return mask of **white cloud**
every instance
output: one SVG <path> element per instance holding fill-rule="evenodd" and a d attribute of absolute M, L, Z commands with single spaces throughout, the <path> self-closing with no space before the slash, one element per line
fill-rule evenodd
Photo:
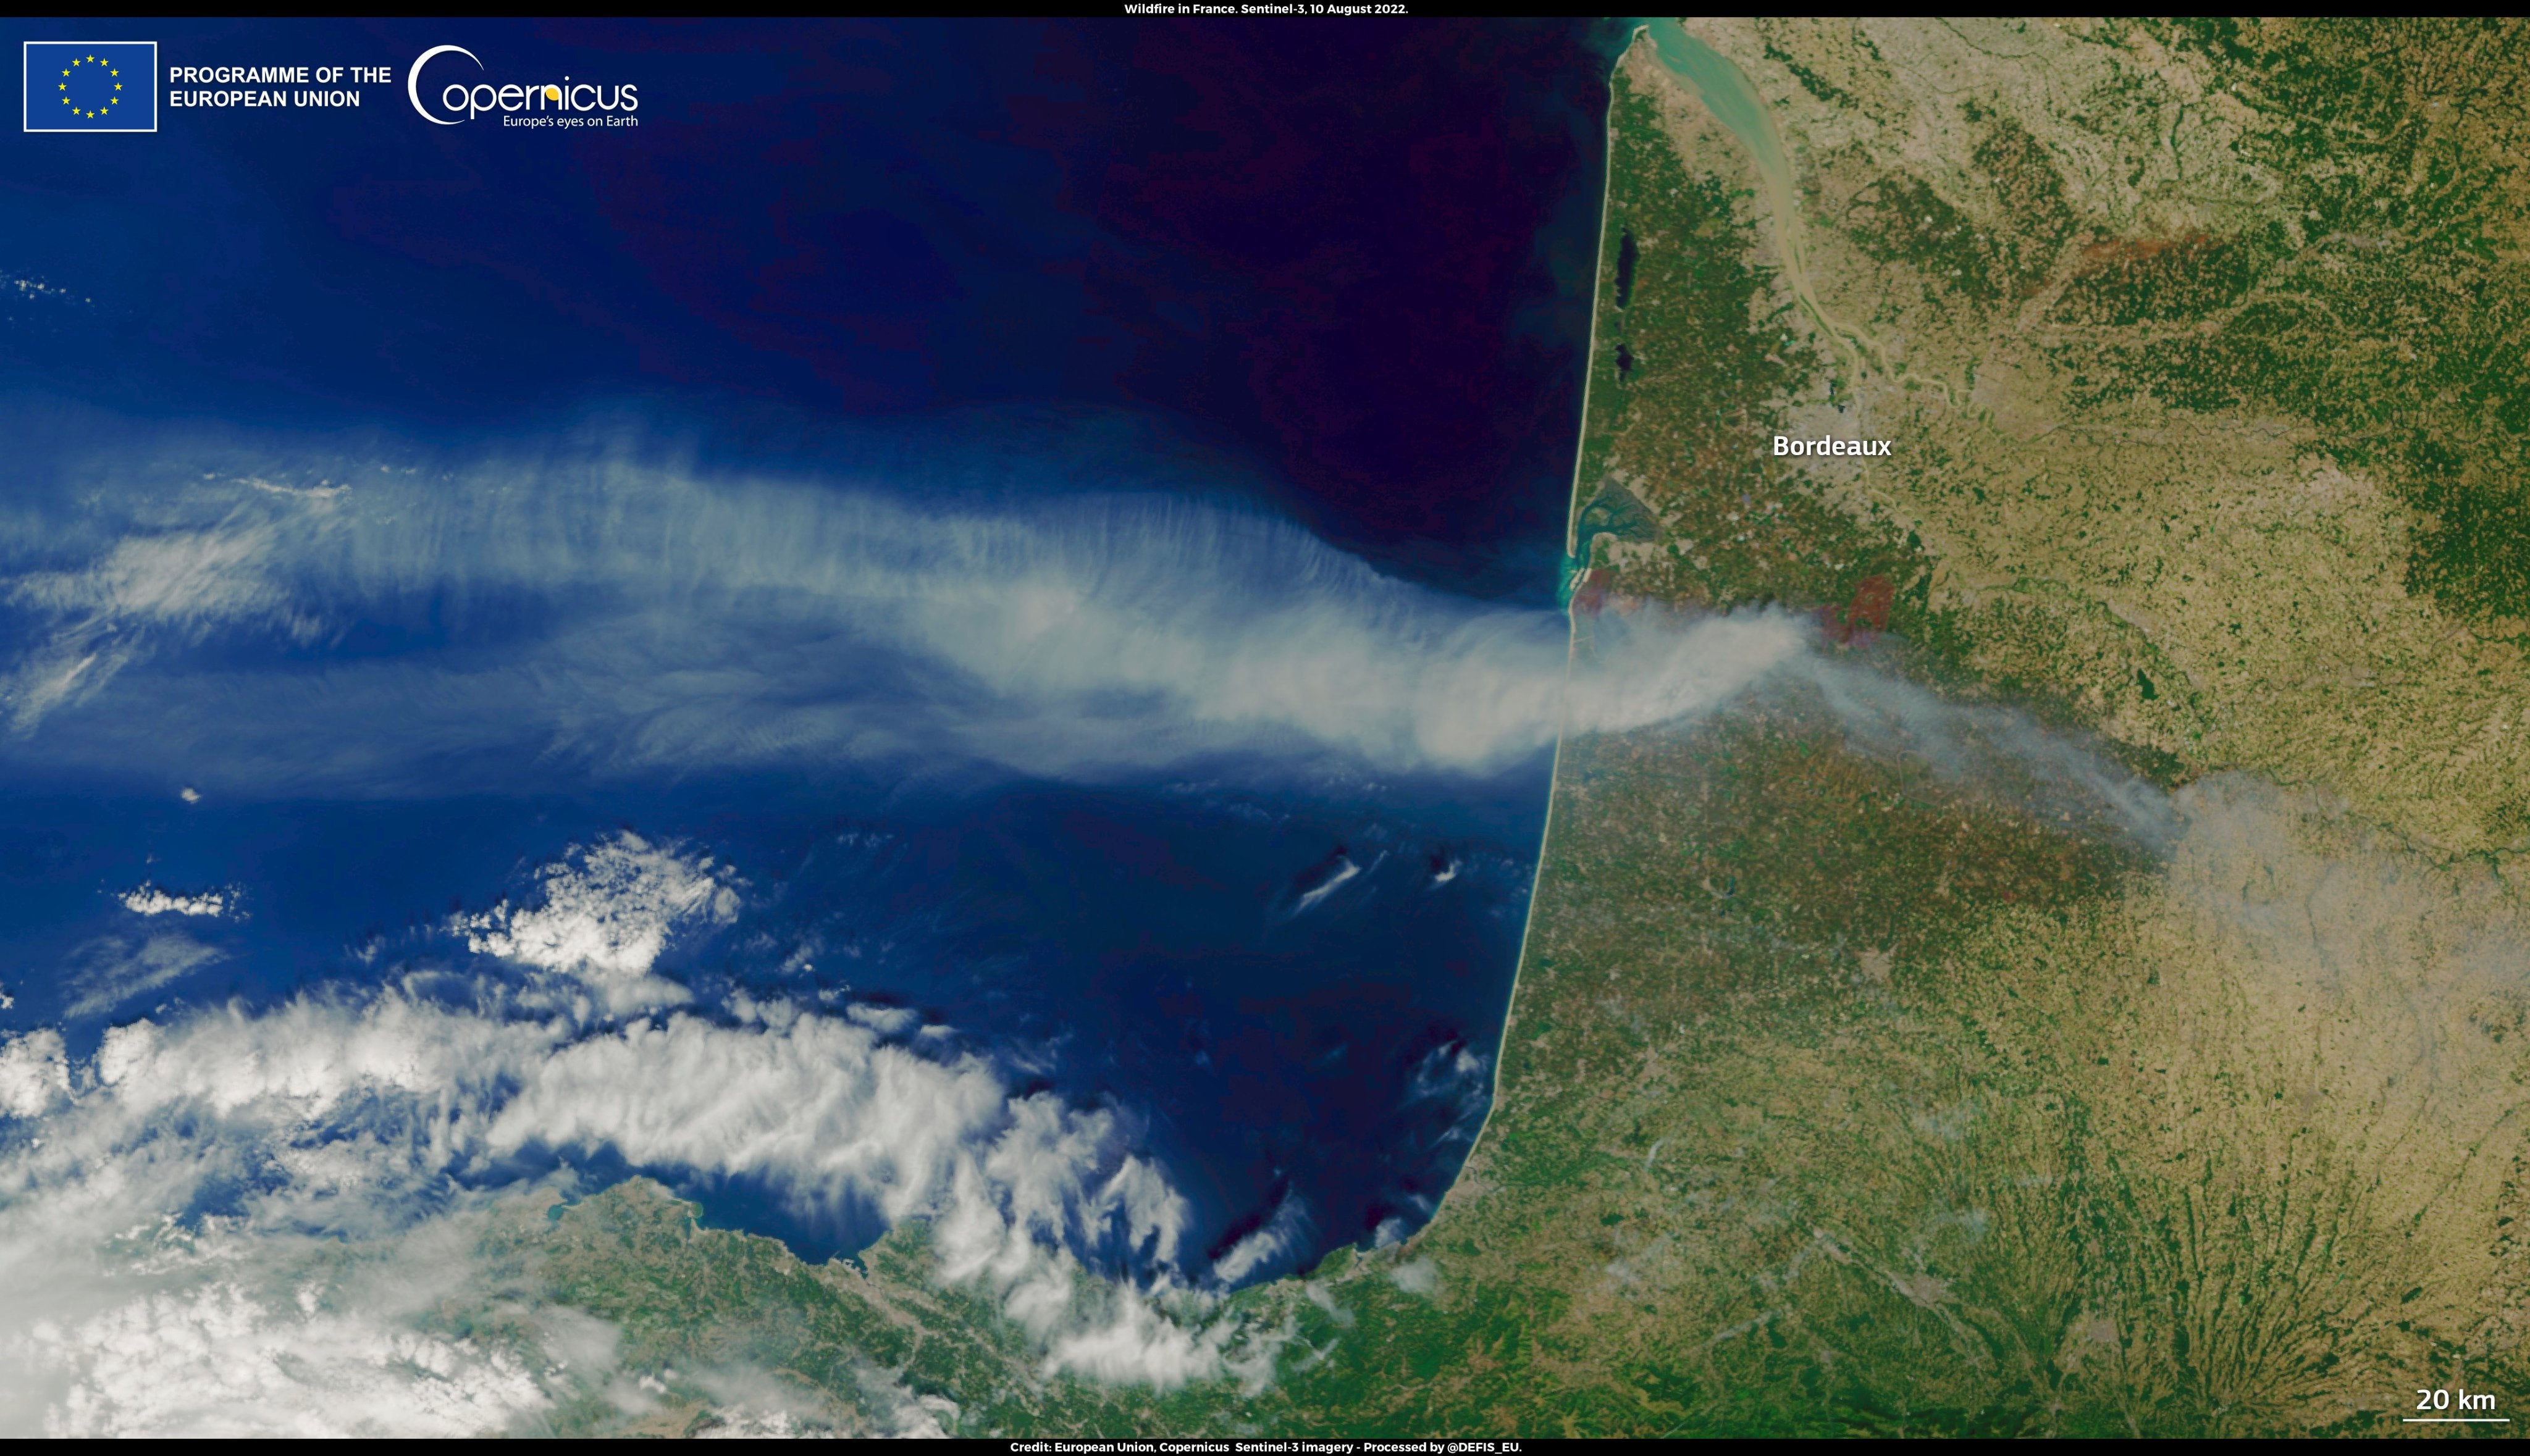
<path fill-rule="evenodd" d="M 517 1416 L 550 1403 L 534 1375 L 511 1353 L 385 1322 L 372 1314 L 273 1307 L 225 1279 L 187 1291 L 148 1293 L 71 1325 L 40 1323 L 20 1342 L 20 1357 L 71 1377 L 44 1424 L 53 1436 L 464 1436 L 498 1431 Z"/>
<path fill-rule="evenodd" d="M 11 1294 L 0 1308 L 0 1434 L 455 1435 L 498 1432 L 520 1414 L 548 1405 L 548 1388 L 564 1382 L 562 1356 L 579 1370 L 567 1379 L 605 1378 L 613 1332 L 571 1311 L 511 1306 L 489 1342 L 439 1322 L 439 1309 L 489 1303 L 471 1265 L 480 1220 L 464 1209 L 378 1220 L 373 1207 L 356 1238 L 302 1231 L 307 1205 L 286 1193 L 188 1229 L 153 1212 L 212 1181 L 253 1172 L 236 1126 L 204 1130 L 112 1115 L 113 1100 L 90 1095 L 41 1123 L 42 1144 L 17 1143 L 0 1162 L 11 1196 L 0 1210 L 0 1274 Z"/>
<path fill-rule="evenodd" d="M 921 1017 L 909 1008 L 869 1004 L 855 1004 L 846 1009 L 849 1019 L 868 1027 L 883 1036 L 898 1036 L 920 1025 Z"/>
<path fill-rule="evenodd" d="M 219 917 L 231 912 L 233 892 L 214 890 L 189 896 L 176 895 L 153 885 L 145 884 L 119 896 L 120 902 L 133 913 L 143 916 L 178 914 L 189 916 Z"/>
<path fill-rule="evenodd" d="M 1048 1374 L 1069 1372 L 1115 1383 L 1141 1383 L 1167 1389 L 1215 1375 L 1223 1367 L 1223 1349 L 1234 1329 L 1226 1322 L 1193 1329 L 1156 1310 L 1138 1292 L 1122 1290 L 1110 1321 L 1100 1326 L 1056 1337 L 1044 1364 Z"/>
<path fill-rule="evenodd" d="M 866 1404 L 882 1422 L 885 1434 L 901 1438 L 936 1439 L 946 1437 L 962 1413 L 957 1402 L 941 1395 L 916 1395 L 899 1378 L 865 1373 L 859 1384 Z"/>
<path fill-rule="evenodd" d="M 197 529 L 139 528 L 116 541 L 102 556 L 76 570 L 37 569 L 11 578 L 5 596 L 11 604 L 50 616 L 57 624 L 43 644 L 24 656 L 16 672 L 0 681 L 0 700 L 10 704 L 17 728 L 29 731 L 45 715 L 95 694 L 121 670 L 146 656 L 161 637 L 182 641 L 222 623 L 245 620 L 279 628 L 301 643 L 314 639 L 321 626 L 290 605 L 288 588 L 268 567 L 279 542 L 273 525 L 233 514 Z"/>
<path fill-rule="evenodd" d="M 757 1368 L 742 1367 L 680 1374 L 682 1383 L 700 1387 L 710 1402 L 711 1422 L 693 1432 L 699 1438 L 815 1438 L 839 1435 L 837 1413 L 826 1402 Z M 863 1368 L 854 1372 L 864 1407 L 876 1418 L 882 1434 L 943 1435 L 934 1413 L 901 1384 Z M 663 1395 L 669 1388 L 662 1382 L 644 1375 L 641 1387 Z"/>
<path fill-rule="evenodd" d="M 1072 1250 L 1134 1251 L 1145 1268 L 1175 1259 L 1188 1210 L 1156 1166 L 1131 1154 L 1115 1113 L 1012 1094 L 980 1059 L 932 1060 L 853 1020 L 772 1006 L 734 1026 L 678 1014 L 586 1036 L 573 1022 L 446 1009 L 386 994 L 362 1005 L 302 999 L 256 1016 L 229 1010 L 113 1028 L 86 1060 L 67 1059 L 58 1034 L 34 1033 L 0 1047 L 0 1095 L 22 1135 L 0 1146 L 0 1350 L 41 1377 L 0 1403 L 0 1429 L 433 1433 L 494 1429 L 543 1401 L 557 1360 L 548 1345 L 485 1347 L 430 1325 L 440 1284 L 467 1276 L 467 1246 L 450 1221 L 496 1187 L 443 1212 L 449 1177 L 491 1178 L 522 1148 L 610 1148 L 637 1165 L 755 1178 L 805 1211 L 852 1199 L 890 1217 L 931 1217 L 944 1276 L 989 1289 L 1043 1344 L 1050 1369 L 1167 1384 L 1216 1372 L 1234 1328 L 1213 1326 L 1210 1301 L 1160 1280 L 1146 1291 L 1091 1276 Z M 237 1203 L 192 1236 L 161 1221 L 211 1189 Z M 357 1290 L 315 1249 L 349 1250 L 378 1271 Z M 304 1298 L 310 1263 L 334 1269 Z M 99 1230 L 158 1228 L 138 1242 Z M 918 1401 L 900 1424 L 922 1427 Z"/>
<path fill-rule="evenodd" d="M 670 845 L 656 845 L 625 831 L 593 846 L 577 846 L 538 872 L 539 902 L 531 906 L 500 905 L 489 911 L 459 917 L 452 927 L 473 951 L 578 978 L 611 994 L 619 1009 L 684 998 L 682 993 L 648 976 L 673 934 L 682 928 L 723 926 L 735 922 L 741 903 L 734 875 L 707 856 L 695 856 Z"/>
<path fill-rule="evenodd" d="M 1074 497 L 1042 511 L 985 510 L 849 487 L 708 482 L 597 458 L 505 460 L 439 477 L 281 461 L 205 475 L 195 451 L 181 479 L 134 462 L 111 491 L 30 489 L 0 523 L 0 595 L 41 627 L 0 685 L 19 731 L 0 757 L 51 766 L 153 767 L 184 794 L 457 792 L 577 776 L 760 766 L 992 767 L 1081 781 L 1234 758 L 1396 773 L 1486 774 L 1537 760 L 1564 726 L 1626 728 L 1707 710 L 1803 649 L 1790 618 L 1642 619 L 1601 631 L 1568 688 L 1568 631 L 1559 613 L 1463 601 L 1386 577 L 1286 524 L 1150 496 Z M 741 1006 L 736 1024 L 674 1013 L 592 1034 L 575 996 L 626 1012 L 681 998 L 654 970 L 671 945 L 734 920 L 742 887 L 710 861 L 626 834 L 541 868 L 531 893 L 455 924 L 472 949 L 528 968 L 528 991 L 462 1012 L 386 995 L 124 1025 L 80 1062 L 37 1034 L 0 1048 L 0 1091 L 13 1117 L 0 1161 L 0 1341 L 47 1370 L 40 1391 L 0 1396 L 0 1428 L 205 1429 L 257 1409 L 311 1432 L 345 1417 L 321 1392 L 357 1388 L 408 1429 L 486 1429 L 526 1405 L 535 1352 L 468 1347 L 389 1300 L 366 1326 L 260 1283 L 311 1228 L 358 1247 L 402 1247 L 437 1226 L 449 1177 L 491 1178 L 522 1149 L 606 1146 L 638 1164 L 758 1179 L 808 1212 L 844 1204 L 932 1219 L 944 1276 L 986 1289 L 1043 1344 L 1049 1370 L 1167 1384 L 1213 1375 L 1265 1349 L 1164 1276 L 1130 1288 L 1091 1276 L 1076 1251 L 1153 1270 L 1179 1264 L 1191 1212 L 1115 1111 L 1013 1095 L 988 1064 L 913 1051 L 903 1011 L 838 1016 Z M 160 930 L 91 943 L 71 973 L 79 1014 L 111 1009 L 212 961 L 217 948 Z M 214 1190 L 238 1204 L 223 1244 L 242 1272 L 119 1251 L 97 1231 L 147 1228 Z M 1295 1203 L 1212 1270 L 1222 1280 L 1266 1269 L 1302 1236 Z M 432 646 L 352 659 L 324 650 L 355 623 L 410 633 Z M 199 901 L 142 886 L 134 913 L 192 918 Z M 358 492 L 269 489 L 359 474 Z"/>
<path fill-rule="evenodd" d="M 1410 1079 L 1407 1096 L 1409 1101 L 1466 1101 L 1472 1093 L 1479 1095 L 1488 1084 L 1490 1065 L 1487 1059 L 1462 1044 L 1453 1042 L 1436 1048 L 1419 1060 Z"/>
<path fill-rule="evenodd" d="M 1287 1194 L 1264 1223 L 1235 1243 L 1214 1262 L 1213 1277 L 1223 1285 L 1235 1286 L 1247 1281 L 1260 1270 L 1271 1269 L 1305 1249 L 1312 1226 L 1304 1206 L 1295 1194 Z"/>
<path fill-rule="evenodd" d="M 714 1423 L 693 1433 L 699 1439 L 789 1439 L 823 1433 L 822 1429 L 796 1424 L 793 1413 L 786 1409 L 761 1410 L 740 1403 L 715 1403 Z M 918 1429 L 902 1433 L 917 1437 L 939 1438 L 946 1435 L 926 1412 L 916 1405 L 915 1412 L 928 1423 L 928 1429 Z"/>
<path fill-rule="evenodd" d="M 904 1039 L 920 1019 L 903 1008 L 856 1006 L 836 1017 L 779 1002 L 733 1001 L 734 1025 L 679 1013 L 589 1032 L 582 1013 L 532 1018 L 533 993 L 507 1014 L 494 1009 L 465 1012 L 383 995 L 360 1004 L 302 998 L 255 1016 L 233 1011 L 112 1027 L 83 1064 L 71 1062 L 58 1033 L 35 1033 L 0 1048 L 0 1104 L 36 1136 L 0 1150 L 0 1184 L 35 1195 L 0 1209 L 0 1269 L 55 1268 L 97 1228 L 146 1226 L 210 1187 L 254 1187 L 226 1247 L 271 1252 L 318 1227 L 369 1244 L 413 1238 L 428 1193 L 452 1174 L 483 1180 L 527 1149 L 609 1150 L 638 1166 L 756 1179 L 805 1215 L 870 1207 L 889 1219 L 933 1218 L 943 1277 L 983 1286 L 1045 1344 L 1052 1368 L 1170 1383 L 1212 1369 L 1228 1331 L 1202 1332 L 1210 1303 L 1171 1282 L 1191 1211 L 1111 1109 L 1070 1107 L 1049 1094 L 1016 1098 L 981 1058 L 926 1056 Z M 118 1298 L 77 1281 L 28 1307 L 96 1306 L 82 1319 L 46 1317 L 40 1329 L 1 1326 L 58 1376 L 45 1419 L 63 1430 L 214 1429 L 234 1405 L 261 1402 L 313 1432 L 355 1408 L 283 1397 L 284 1376 L 359 1387 L 364 1360 L 431 1374 L 392 1429 L 422 1431 L 522 1410 L 532 1352 L 483 1352 L 391 1320 L 360 1339 L 328 1329 L 332 1366 L 294 1353 L 313 1325 L 247 1285 L 196 1271 L 163 1288 L 142 1281 Z M 533 899 L 460 921 L 472 948 L 601 987 L 642 983 L 675 934 L 730 922 L 738 908 L 735 877 L 709 859 L 627 834 L 570 853 L 538 872 Z M 90 945 L 79 984 L 99 1003 L 208 959 L 211 949 L 165 935 Z M 1090 1276 L 1074 1250 L 1157 1273 L 1148 1295 Z M 145 1398 L 125 1388 L 138 1369 L 218 1346 Z M 1148 1299 L 1172 1300 L 1193 1326 L 1177 1324 Z M 918 1401 L 901 1412 L 910 1429 L 930 1419 Z"/>
<path fill-rule="evenodd" d="M 1340 856 L 1338 865 L 1324 881 L 1298 897 L 1290 915 L 1294 918 L 1304 913 L 1333 894 L 1343 886 L 1362 874 L 1362 868 L 1348 857 Z"/>
<path fill-rule="evenodd" d="M 522 1086 L 485 1124 L 482 1147 L 500 1155 L 530 1145 L 614 1148 L 635 1163 L 772 1177 L 804 1209 L 828 1207 L 854 1196 L 875 1196 L 891 1220 L 929 1212 L 940 1204 L 962 1156 L 1013 1112 L 1003 1088 L 980 1061 L 932 1062 L 846 1021 L 801 1014 L 782 1030 L 723 1028 L 690 1016 L 674 1016 L 556 1049 L 522 1070 Z M 1018 1105 L 1023 1118 L 1037 1100 Z"/>
<path fill-rule="evenodd" d="M 69 1095 L 70 1085 L 64 1040 L 58 1031 L 43 1028 L 12 1039 L 0 1046 L 0 1115 L 30 1119 L 49 1110 Z"/>
<path fill-rule="evenodd" d="M 903 1011 L 868 1007 L 841 1016 L 740 1001 L 735 1024 L 676 1013 L 591 1033 L 575 1018 L 504 1012 L 493 991 L 486 1010 L 455 1010 L 385 994 L 363 1003 L 303 998 L 256 1015 L 227 1010 L 111 1029 L 91 1057 L 72 1059 L 59 1033 L 39 1030 L 0 1045 L 0 1354 L 28 1375 L 0 1397 L 0 1430 L 454 1433 L 503 1429 L 551 1398 L 567 1336 L 559 1311 L 527 1342 L 489 1346 L 431 1325 L 428 1310 L 467 1269 L 463 1218 L 437 1203 L 452 1174 L 483 1180 L 529 1148 L 609 1148 L 638 1165 L 754 1178 L 807 1213 L 845 1203 L 932 1221 L 942 1276 L 987 1290 L 1040 1342 L 1045 1373 L 1163 1386 L 1233 1375 L 1250 1386 L 1271 1375 L 1277 1335 L 1231 1321 L 1210 1296 L 1162 1278 L 1136 1287 L 1092 1276 L 1074 1250 L 1163 1269 L 1182 1259 L 1190 1211 L 1115 1112 L 1013 1094 L 984 1060 L 924 1055 Z M 627 836 L 567 857 L 538 877 L 544 898 L 477 929 L 538 967 L 602 978 L 642 975 L 682 925 L 717 923 L 732 882 L 698 858 Z M 1269 1270 L 1307 1238 L 1296 1200 L 1213 1264 L 1207 1283 L 1234 1284 Z M 1452 1102 L 1482 1086 L 1490 1067 L 1463 1048 L 1442 1047 L 1415 1068 L 1414 1096 Z M 2190 801 L 2191 838 L 2212 864 L 2260 821 L 2206 789 Z M 2330 966 L 2342 958 L 2301 949 L 2292 916 L 2228 909 L 2243 933 Z M 161 1221 L 210 1189 L 249 1190 L 192 1236 Z M 736 1405 L 735 1426 L 805 1429 L 806 1415 L 750 1398 Z M 1419 1258 L 1393 1265 L 1388 1276 L 1409 1293 L 1439 1293 L 1438 1269 Z M 916 1401 L 886 1406 L 899 1430 L 927 1432 L 945 1414 Z M 316 1247 L 354 1251 L 370 1273 L 312 1258 Z M 2219 865 L 2186 882 L 2230 887 L 2241 877 Z M 147 968 L 145 947 L 118 942 L 117 956 Z M 2497 966 L 2510 941 L 2467 952 Z"/>
<path fill-rule="evenodd" d="M 1398 1264 L 1389 1270 L 1389 1277 L 1402 1291 L 1430 1297 L 1438 1293 L 1441 1287 L 1441 1278 L 1437 1265 L 1430 1258 L 1419 1258 Z"/>
<path fill-rule="evenodd" d="M 155 990 L 222 957 L 223 951 L 176 932 L 162 932 L 138 940 L 111 935 L 86 944 L 73 957 L 67 983 L 75 995 L 66 1009 L 69 1016 L 82 1017 L 109 1010 L 148 991 Z"/>

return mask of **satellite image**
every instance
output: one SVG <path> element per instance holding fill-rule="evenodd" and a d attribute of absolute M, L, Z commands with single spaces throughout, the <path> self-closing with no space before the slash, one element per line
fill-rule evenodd
<path fill-rule="evenodd" d="M 2503 1435 L 2530 1389 L 2530 28 L 2516 20 L 1452 20 L 1392 6 L 1151 4 L 1068 21 L 19 21 L 23 127 L 0 138 L 0 1421 L 9 1435 L 953 1437 L 1007 1450 L 1399 1451 L 1567 1437 Z"/>

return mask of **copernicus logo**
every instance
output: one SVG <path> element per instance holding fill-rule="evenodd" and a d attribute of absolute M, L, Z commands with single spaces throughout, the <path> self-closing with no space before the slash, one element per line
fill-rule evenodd
<path fill-rule="evenodd" d="M 427 121 L 442 126 L 462 125 L 489 114 L 502 114 L 511 125 L 529 117 L 541 125 L 623 125 L 639 104 L 634 83 L 605 84 L 575 81 L 571 76 L 535 83 L 496 82 L 484 75 L 483 63 L 465 47 L 439 44 L 422 52 L 407 71 L 408 97 L 414 110 Z"/>
<path fill-rule="evenodd" d="M 23 131 L 31 132 L 99 132 L 145 133 L 156 132 L 157 46 L 155 41 L 71 42 L 28 41 L 22 45 L 24 80 Z"/>

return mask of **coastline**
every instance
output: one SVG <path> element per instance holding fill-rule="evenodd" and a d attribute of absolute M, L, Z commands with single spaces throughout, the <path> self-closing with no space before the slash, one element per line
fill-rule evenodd
<path fill-rule="evenodd" d="M 1536 892 L 1544 872 L 1546 847 L 1552 840 L 1563 752 L 1570 724 L 1570 681 L 1577 651 L 1577 631 L 1567 601 L 1568 637 L 1564 694 L 1549 780 L 1547 808 L 1541 824 L 1528 900 L 1489 1083 L 1487 1108 L 1458 1170 L 1431 1217 L 1400 1249 L 1413 1246 L 1436 1224 L 1463 1185 L 1467 1168 L 1484 1149 L 1493 1120 L 1501 1105 L 1501 1079 L 1505 1053 L 1517 1018 L 1521 981 L 1536 918 Z M 1612 207 L 1614 90 L 1602 127 L 1601 218 L 1594 246 L 1591 325 L 1584 359 L 1584 385 L 1575 428 L 1571 483 L 1568 487 L 1565 551 L 1568 566 L 1576 554 L 1573 536 L 1581 509 L 1580 474 L 1585 456 L 1593 372 L 1598 349 L 1599 300 L 1605 284 L 1606 233 Z M 1629 29 L 1627 41 L 1611 65 L 1611 77 L 1650 27 L 1638 23 Z"/>

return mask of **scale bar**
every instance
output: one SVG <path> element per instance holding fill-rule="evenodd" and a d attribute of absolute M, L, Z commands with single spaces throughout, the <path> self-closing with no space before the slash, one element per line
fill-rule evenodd
<path fill-rule="evenodd" d="M 2510 1418 L 2403 1418 L 2402 1424 L 2509 1424 Z"/>

